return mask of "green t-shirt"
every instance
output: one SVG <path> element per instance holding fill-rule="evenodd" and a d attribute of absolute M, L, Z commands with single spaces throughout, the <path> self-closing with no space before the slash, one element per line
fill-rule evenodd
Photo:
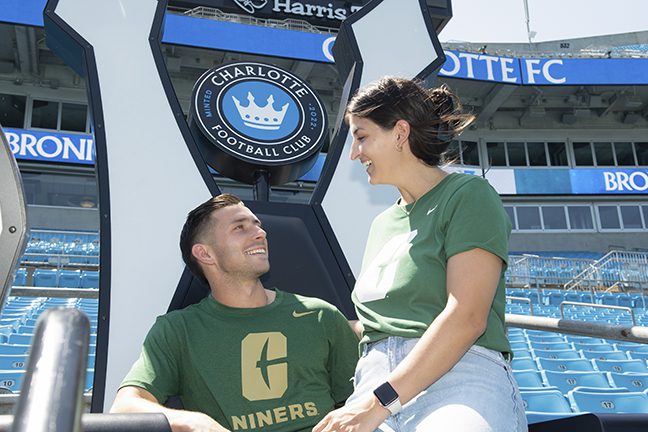
<path fill-rule="evenodd" d="M 359 316 L 365 330 L 361 343 L 375 342 L 392 335 L 415 338 L 420 337 L 445 307 L 447 302 L 446 277 L 447 260 L 453 255 L 476 248 L 480 248 L 499 256 L 504 262 L 495 297 L 489 313 L 486 332 L 476 341 L 478 345 L 502 352 L 511 352 L 505 333 L 505 292 L 504 275 L 508 258 L 508 239 L 511 229 L 511 224 L 497 192 L 482 178 L 453 172 L 414 203 L 406 206 L 395 204 L 376 217 L 371 227 L 360 274 L 352 295 Z"/>
<path fill-rule="evenodd" d="M 309 431 L 335 404 L 344 402 L 354 389 L 351 380 L 357 360 L 357 339 L 343 315 L 333 306 L 319 299 L 305 297 L 276 290 L 276 299 L 266 307 L 248 309 L 228 307 L 219 303 L 210 295 L 199 303 L 159 317 L 145 339 L 141 355 L 121 385 L 141 387 L 151 393 L 163 404 L 169 396 L 178 395 L 187 410 L 203 412 L 233 431 Z"/>

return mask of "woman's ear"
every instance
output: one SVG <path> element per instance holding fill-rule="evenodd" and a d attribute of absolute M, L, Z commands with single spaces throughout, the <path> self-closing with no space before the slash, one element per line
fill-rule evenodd
<path fill-rule="evenodd" d="M 410 124 L 406 120 L 400 119 L 402 120 L 398 120 L 394 126 L 394 130 L 396 134 L 396 138 L 399 144 L 406 142 L 409 138 L 410 132 Z"/>

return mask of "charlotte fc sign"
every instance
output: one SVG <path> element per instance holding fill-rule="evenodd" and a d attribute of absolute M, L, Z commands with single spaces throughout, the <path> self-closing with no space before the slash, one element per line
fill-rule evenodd
<path fill-rule="evenodd" d="M 229 64 L 210 69 L 199 78 L 194 87 L 189 121 L 200 141 L 202 151 L 211 165 L 222 174 L 246 183 L 253 183 L 255 173 L 261 170 L 270 173 L 270 184 L 276 185 L 297 179 L 311 168 L 327 136 L 327 117 L 323 105 L 313 89 L 293 74 L 274 66 L 260 63 L 243 62 Z"/>

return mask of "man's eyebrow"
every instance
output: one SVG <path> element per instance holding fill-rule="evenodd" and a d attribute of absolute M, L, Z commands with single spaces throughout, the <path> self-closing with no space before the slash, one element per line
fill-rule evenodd
<path fill-rule="evenodd" d="M 230 225 L 233 225 L 238 224 L 244 222 L 250 222 L 250 221 L 254 224 L 260 226 L 263 224 L 261 222 L 258 218 L 254 217 L 241 217 L 230 222 Z"/>

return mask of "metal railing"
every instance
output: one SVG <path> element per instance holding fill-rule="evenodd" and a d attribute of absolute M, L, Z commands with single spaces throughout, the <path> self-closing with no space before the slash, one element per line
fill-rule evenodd
<path fill-rule="evenodd" d="M 509 285 L 523 287 L 529 287 L 552 286 L 559 287 L 571 280 L 584 270 L 590 267 L 594 260 L 576 258 L 546 257 L 524 254 L 526 255 L 513 255 L 509 256 L 509 266 L 506 273 L 507 280 Z"/>
<path fill-rule="evenodd" d="M 639 326 L 614 325 L 612 324 L 587 321 L 570 320 L 564 319 L 524 315 L 506 313 L 505 320 L 507 326 L 527 329 L 570 334 L 616 340 L 626 342 L 635 342 L 644 344 L 648 343 L 648 328 Z"/>
<path fill-rule="evenodd" d="M 607 309 L 618 310 L 624 311 L 629 313 L 632 321 L 632 325 L 636 327 L 636 320 L 634 312 L 631 307 L 626 307 L 610 305 L 606 305 L 590 303 L 575 302 L 569 301 L 565 301 L 560 304 L 560 311 L 561 319 L 565 319 L 564 312 L 564 306 L 567 305 L 579 306 L 586 307 Z"/>
<path fill-rule="evenodd" d="M 648 252 L 639 252 L 621 251 L 613 250 L 608 253 L 582 270 L 566 283 L 562 287 L 567 290 L 584 290 L 605 291 L 614 286 L 619 287 L 619 290 L 626 292 L 634 290 L 643 292 L 643 290 L 648 283 Z"/>
<path fill-rule="evenodd" d="M 284 29 L 312 33 L 316 33 L 336 35 L 339 31 L 335 28 L 331 28 L 322 26 L 316 26 L 306 21 L 302 20 L 289 18 L 281 20 L 268 18 L 262 18 L 232 13 L 227 13 L 212 7 L 199 6 L 188 10 L 179 11 L 171 10 L 189 16 L 208 19 L 267 27 Z"/>
<path fill-rule="evenodd" d="M 82 408 L 83 380 L 87 361 L 90 327 L 89 319 L 82 312 L 75 309 L 56 308 L 44 312 L 38 321 L 25 375 L 16 409 L 12 430 L 14 432 L 79 431 Z"/>
<path fill-rule="evenodd" d="M 530 315 L 533 316 L 534 314 L 533 304 L 529 298 L 523 297 L 510 296 L 506 296 L 506 300 L 509 301 L 517 301 L 521 302 L 528 303 L 530 311 Z"/>

